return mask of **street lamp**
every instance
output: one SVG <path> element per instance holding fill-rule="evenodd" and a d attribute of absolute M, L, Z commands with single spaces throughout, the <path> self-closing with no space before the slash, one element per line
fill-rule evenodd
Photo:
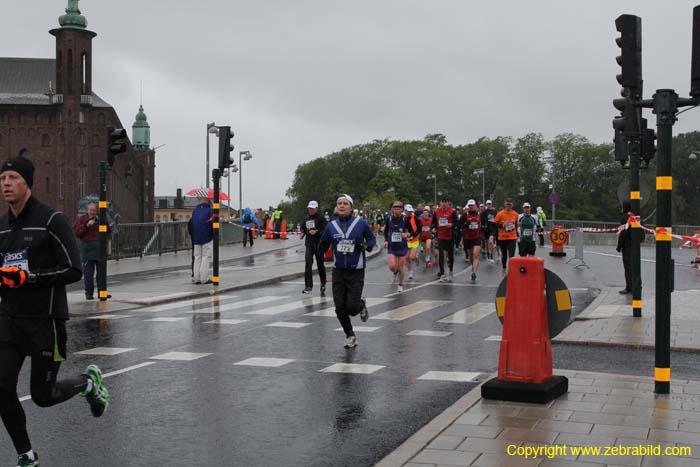
<path fill-rule="evenodd" d="M 210 186 L 209 184 L 210 176 L 210 156 L 209 135 L 214 134 L 218 136 L 218 127 L 216 127 L 215 122 L 211 122 L 206 125 L 207 130 L 206 149 L 206 176 L 205 178 L 206 182 L 206 186 L 207 190 Z"/>
<path fill-rule="evenodd" d="M 232 172 L 234 173 L 238 171 L 238 167 L 234 165 L 229 167 L 228 168 L 227 172 L 224 172 L 222 176 L 227 178 L 228 180 L 228 185 L 227 194 L 229 198 L 227 203 L 228 209 L 228 218 L 230 221 L 231 217 L 231 195 L 230 188 L 231 178 L 230 173 Z M 239 216 L 240 218 L 240 214 L 239 212 Z"/>
<path fill-rule="evenodd" d="M 481 168 L 476 170 L 472 173 L 475 175 L 481 175 L 482 177 L 482 198 L 481 202 L 485 202 L 486 201 L 485 196 L 485 168 Z"/>
<path fill-rule="evenodd" d="M 696 160 L 697 158 L 698 157 L 696 153 L 700 151 L 693 151 L 689 154 L 688 159 L 691 160 Z"/>
<path fill-rule="evenodd" d="M 247 161 L 251 159 L 253 155 L 247 150 L 245 151 L 239 151 L 239 163 L 238 167 L 239 177 L 239 217 L 241 216 L 242 208 L 242 160 L 246 160 Z M 240 158 L 244 155 L 243 159 Z M 230 192 L 229 195 L 230 197 Z"/>
<path fill-rule="evenodd" d="M 432 179 L 434 182 L 434 206 L 438 205 L 437 204 L 437 198 L 436 179 L 436 174 L 431 174 L 427 176 L 426 175 L 426 180 L 428 180 Z"/>

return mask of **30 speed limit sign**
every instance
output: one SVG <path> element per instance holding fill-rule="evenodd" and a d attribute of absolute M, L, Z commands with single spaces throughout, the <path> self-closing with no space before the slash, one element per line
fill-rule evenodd
<path fill-rule="evenodd" d="M 550 239 L 553 244 L 562 245 L 568 242 L 569 235 L 565 230 L 554 229 L 550 234 Z"/>

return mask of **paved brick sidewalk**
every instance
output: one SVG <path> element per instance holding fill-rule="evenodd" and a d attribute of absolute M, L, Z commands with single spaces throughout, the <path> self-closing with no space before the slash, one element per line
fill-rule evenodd
<path fill-rule="evenodd" d="M 536 404 L 482 400 L 479 385 L 419 431 L 391 454 L 378 463 L 376 467 L 495 466 L 599 466 L 603 465 L 660 466 L 700 466 L 700 381 L 673 380 L 671 395 L 654 395 L 652 378 L 563 370 L 555 370 L 555 374 L 569 377 L 569 392 L 555 401 L 545 404 Z M 519 446 L 658 446 L 662 453 L 665 447 L 690 447 L 691 454 L 685 457 L 574 455 L 569 449 L 564 456 L 551 458 L 541 457 L 530 459 L 508 455 L 508 450 L 514 451 Z"/>
<path fill-rule="evenodd" d="M 651 348 L 655 347 L 655 297 L 653 293 L 643 292 L 643 309 L 641 318 L 633 318 L 629 296 L 620 295 L 615 288 L 607 288 L 559 335 L 552 341 L 563 343 L 644 347 Z M 672 293 L 671 338 L 671 349 L 679 351 L 700 352 L 700 314 L 697 306 L 700 301 L 700 290 L 685 290 Z"/>

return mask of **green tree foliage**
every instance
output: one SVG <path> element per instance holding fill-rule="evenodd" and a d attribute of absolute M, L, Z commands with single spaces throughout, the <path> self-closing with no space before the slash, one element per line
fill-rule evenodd
<path fill-rule="evenodd" d="M 549 217 L 552 208 L 548 198 L 553 189 L 561 196 L 561 202 L 557 207 L 557 218 L 618 222 L 620 210 L 617 190 L 628 178 L 629 173 L 613 160 L 611 144 L 594 144 L 583 136 L 570 133 L 560 134 L 548 142 L 540 133 L 531 133 L 517 139 L 509 137 L 481 138 L 473 142 L 454 146 L 441 134 L 429 134 L 421 140 L 402 141 L 385 139 L 349 147 L 298 166 L 287 194 L 291 201 L 285 207 L 290 219 L 298 220 L 304 215 L 307 202 L 312 199 L 319 202 L 322 211 L 332 212 L 338 195 L 346 192 L 354 198 L 356 209 L 378 209 L 385 211 L 394 199 L 415 204 L 434 204 L 435 191 L 443 193 L 456 203 L 464 205 L 469 197 L 484 202 L 482 191 L 500 207 L 505 197 L 513 197 L 518 211 L 524 201 L 544 208 Z M 700 189 L 700 132 L 675 136 L 673 146 L 674 203 L 674 223 L 700 224 L 700 203 L 694 202 Z M 645 218 L 655 210 L 655 169 L 653 161 L 650 169 L 642 171 L 641 177 L 652 188 L 651 195 L 641 214 Z M 699 158 L 691 161 L 687 155 L 696 150 Z M 473 172 L 483 168 L 485 172 L 482 189 L 482 176 Z M 427 175 L 436 175 L 436 182 Z"/>

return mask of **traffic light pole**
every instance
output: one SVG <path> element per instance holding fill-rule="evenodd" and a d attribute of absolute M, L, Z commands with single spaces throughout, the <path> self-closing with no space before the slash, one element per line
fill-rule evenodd
<path fill-rule="evenodd" d="M 637 141 L 629 143 L 630 177 L 630 201 L 631 211 L 634 217 L 631 221 L 630 225 L 631 231 L 631 255 L 632 277 L 633 281 L 632 288 L 632 299 L 633 317 L 642 317 L 642 291 L 641 268 L 641 234 L 640 213 L 640 173 L 641 145 Z"/>
<path fill-rule="evenodd" d="M 214 288 L 219 286 L 219 244 L 220 226 L 219 222 L 220 204 L 219 200 L 220 192 L 220 181 L 221 171 L 218 169 L 212 169 L 212 176 L 214 183 L 214 194 L 213 207 L 214 211 L 213 228 L 213 273 L 212 280 Z"/>
<path fill-rule="evenodd" d="M 99 182 L 100 191 L 99 200 L 99 247 L 100 255 L 98 272 L 97 276 L 98 294 L 100 302 L 106 301 L 108 295 L 106 283 L 107 273 L 107 222 L 106 179 L 107 163 L 103 161 L 98 162 Z"/>

